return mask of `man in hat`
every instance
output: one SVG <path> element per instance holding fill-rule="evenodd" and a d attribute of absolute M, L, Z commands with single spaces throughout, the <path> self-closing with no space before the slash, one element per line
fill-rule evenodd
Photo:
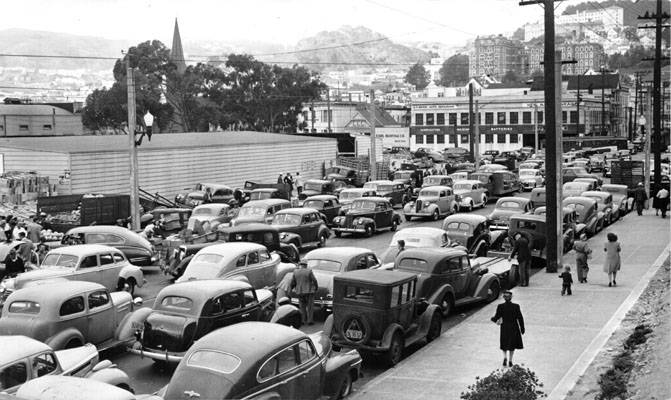
<path fill-rule="evenodd" d="M 515 241 L 513 249 L 509 257 L 510 261 L 516 254 L 519 268 L 520 282 L 520 286 L 528 286 L 529 282 L 530 268 L 532 257 L 530 244 L 526 237 L 520 233 L 515 234 Z"/>
<path fill-rule="evenodd" d="M 634 200 L 636 206 L 637 214 L 641 217 L 643 208 L 644 208 L 645 202 L 648 198 L 647 194 L 644 187 L 642 183 L 639 182 L 633 194 Z"/>
<path fill-rule="evenodd" d="M 503 366 L 513 367 L 513 356 L 516 349 L 523 349 L 523 345 L 522 336 L 525 332 L 524 320 L 519 305 L 511 302 L 512 296 L 512 291 L 503 291 L 504 303 L 498 305 L 495 314 L 490 320 L 500 325 L 500 348 L 504 354 Z"/>
<path fill-rule="evenodd" d="M 291 287 L 295 292 L 299 300 L 299 308 L 302 315 L 302 324 L 313 325 L 314 301 L 315 294 L 317 291 L 318 283 L 312 270 L 307 268 L 307 261 L 301 261 L 298 268 L 294 270 Z"/>

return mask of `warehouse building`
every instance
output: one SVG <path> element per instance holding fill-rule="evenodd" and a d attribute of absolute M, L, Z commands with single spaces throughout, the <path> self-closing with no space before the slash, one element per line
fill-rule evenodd
<path fill-rule="evenodd" d="M 150 141 L 144 140 L 138 151 L 139 176 L 140 188 L 172 198 L 179 192 L 200 182 L 219 183 L 241 188 L 246 180 L 261 182 L 275 182 L 279 174 L 300 172 L 303 179 L 318 178 L 322 176 L 324 166 L 329 167 L 336 158 L 337 147 L 335 139 L 256 132 L 213 132 L 207 133 L 155 134 Z M 50 176 L 50 182 L 58 182 L 58 194 L 79 193 L 129 193 L 129 164 L 128 137 L 124 135 L 112 136 L 49 137 L 0 139 L 0 173 L 11 171 L 35 171 L 41 175 Z"/>
<path fill-rule="evenodd" d="M 71 112 L 59 107 L 41 104 L 0 104 L 0 137 L 45 136 L 83 135 L 83 127 L 80 115 Z"/>

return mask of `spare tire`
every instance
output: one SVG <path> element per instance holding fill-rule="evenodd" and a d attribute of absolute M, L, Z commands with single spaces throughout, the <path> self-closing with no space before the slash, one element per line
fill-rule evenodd
<path fill-rule="evenodd" d="M 351 343 L 358 344 L 366 343 L 369 339 L 372 333 L 371 327 L 367 320 L 356 314 L 348 314 L 341 320 L 344 321 L 340 325 L 340 332 L 343 338 Z"/>

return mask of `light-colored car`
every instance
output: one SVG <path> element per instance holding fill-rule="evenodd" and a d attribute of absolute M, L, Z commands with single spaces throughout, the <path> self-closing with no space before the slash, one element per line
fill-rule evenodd
<path fill-rule="evenodd" d="M 238 216 L 231 221 L 232 226 L 236 226 L 245 223 L 257 222 L 269 224 L 271 223 L 275 213 L 283 209 L 291 207 L 291 202 L 284 199 L 267 199 L 265 200 L 256 200 L 245 203 L 238 211 Z"/>
<path fill-rule="evenodd" d="M 573 197 L 580 196 L 584 192 L 590 190 L 592 184 L 588 182 L 580 182 L 570 181 L 572 182 L 567 182 L 563 184 L 562 189 L 562 199 L 565 199 L 569 197 Z"/>
<path fill-rule="evenodd" d="M 487 172 L 504 171 L 509 169 L 505 166 L 500 164 L 483 164 L 485 165 L 481 165 L 478 169 L 479 172 Z"/>
<path fill-rule="evenodd" d="M 598 180 L 594 178 L 577 178 L 572 182 L 585 182 L 590 184 L 588 191 L 589 190 L 600 190 L 600 186 Z"/>
<path fill-rule="evenodd" d="M 470 179 L 469 178 L 469 172 L 467 171 L 457 171 L 453 173 L 448 175 L 452 180 L 455 183 L 461 181 Z"/>
<path fill-rule="evenodd" d="M 0 335 L 24 335 L 45 343 L 55 350 L 65 349 L 82 346 L 86 343 L 93 343 L 100 350 L 124 344 L 134 339 L 132 325 L 142 319 L 145 307 L 133 313 L 135 307 L 143 301 L 139 298 L 133 299 L 128 292 L 110 292 L 101 284 L 79 281 L 62 281 L 33 285 L 16 291 L 8 297 L 0 319 Z"/>
<path fill-rule="evenodd" d="M 430 227 L 410 227 L 397 231 L 392 238 L 388 248 L 382 254 L 381 258 L 384 269 L 390 269 L 393 265 L 395 258 L 399 254 L 398 245 L 398 240 L 404 240 L 406 249 L 413 248 L 428 248 L 449 247 L 451 242 L 446 232 L 442 229 Z"/>
<path fill-rule="evenodd" d="M 348 188 L 342 190 L 339 194 L 339 199 L 341 206 L 341 210 L 345 211 L 349 210 L 353 201 L 359 198 L 364 197 L 369 197 L 376 196 L 376 193 L 374 189 L 366 188 Z"/>
<path fill-rule="evenodd" d="M 540 169 L 519 169 L 519 179 L 522 186 L 523 190 L 532 190 L 533 188 L 540 187 L 544 185 L 544 178 L 541 173 Z"/>
<path fill-rule="evenodd" d="M 18 400 L 89 400 L 93 399 L 98 400 L 163 400 L 159 395 L 135 395 L 129 391 L 114 386 L 107 383 L 83 378 L 66 376 L 45 376 L 28 382 L 21 387 L 17 393 Z"/>
<path fill-rule="evenodd" d="M 520 164 L 519 164 L 518 168 L 519 170 L 526 169 L 536 169 L 541 170 L 544 163 L 542 160 L 526 160 L 526 161 Z"/>
<path fill-rule="evenodd" d="M 590 198 L 597 202 L 597 208 L 599 213 L 603 213 L 604 226 L 610 225 L 618 220 L 620 216 L 619 211 L 619 207 L 614 207 L 613 201 L 613 197 L 611 193 L 600 191 L 585 191 L 580 196 Z"/>
<path fill-rule="evenodd" d="M 45 376 L 76 376 L 104 382 L 128 390 L 130 389 L 129 376 L 107 360 L 99 362 L 98 351 L 94 345 L 90 344 L 65 350 L 55 351 L 46 344 L 31 338 L 19 335 L 0 336 L 0 392 L 15 393 L 21 385 L 33 379 Z"/>
<path fill-rule="evenodd" d="M 435 221 L 439 220 L 441 216 L 444 216 L 456 213 L 459 208 L 460 197 L 454 194 L 452 188 L 445 186 L 431 186 L 422 189 L 419 193 L 417 200 L 407 203 L 403 209 L 406 221 L 410 221 L 414 217 L 431 218 Z"/>
<path fill-rule="evenodd" d="M 488 192 L 484 184 L 477 180 L 463 180 L 455 182 L 453 188 L 456 197 L 458 195 L 460 199 L 459 204 L 459 209 L 465 209 L 472 211 L 475 206 L 478 206 L 484 208 L 488 200 Z"/>
<path fill-rule="evenodd" d="M 270 253 L 266 247 L 260 244 L 245 242 L 231 242 L 208 246 L 198 251 L 190 262 L 177 282 L 183 282 L 191 280 L 214 279 L 236 279 L 249 282 L 256 289 L 260 289 L 275 286 L 277 268 L 280 263 L 280 256 L 275 253 Z"/>
<path fill-rule="evenodd" d="M 601 191 L 609 193 L 613 196 L 613 201 L 614 207 L 619 207 L 620 218 L 629 212 L 632 208 L 633 202 L 633 198 L 630 199 L 628 194 L 629 190 L 626 185 L 612 184 L 605 184 L 601 186 Z"/>
<path fill-rule="evenodd" d="M 191 229 L 193 231 L 197 231 L 196 222 L 200 225 L 203 231 L 214 231 L 219 224 L 229 224 L 231 220 L 237 216 L 238 208 L 232 208 L 230 205 L 222 203 L 208 203 L 206 204 L 202 204 L 195 207 L 187 224 L 187 229 Z"/>
<path fill-rule="evenodd" d="M 22 273 L 14 278 L 5 279 L 0 285 L 0 293 L 5 300 L 12 292 L 39 281 L 54 280 L 87 281 L 101 284 L 111 291 L 118 290 L 127 290 L 133 295 L 136 286 L 141 288 L 145 282 L 142 270 L 128 262 L 122 252 L 113 247 L 101 245 L 73 245 L 54 249 L 49 252 L 38 269 Z"/>
<path fill-rule="evenodd" d="M 498 199 L 492 213 L 487 217 L 490 225 L 490 229 L 504 229 L 508 228 L 510 217 L 516 214 L 521 214 L 526 213 L 532 210 L 531 202 L 529 199 L 518 197 L 503 197 Z"/>

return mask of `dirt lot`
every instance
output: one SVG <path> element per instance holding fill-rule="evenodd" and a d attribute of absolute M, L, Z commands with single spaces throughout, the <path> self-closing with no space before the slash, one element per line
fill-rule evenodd
<path fill-rule="evenodd" d="M 645 324 L 654 331 L 649 335 L 647 342 L 639 346 L 633 354 L 636 362 L 629 379 L 627 399 L 644 400 L 664 400 L 671 399 L 671 379 L 669 373 L 671 369 L 671 306 L 670 273 L 669 258 L 655 275 L 637 302 L 628 313 L 621 325 L 611 337 L 570 393 L 567 399 L 573 400 L 594 399 L 599 393 L 598 377 L 613 365 L 613 358 L 623 350 L 623 343 L 632 332 L 637 325 Z"/>

